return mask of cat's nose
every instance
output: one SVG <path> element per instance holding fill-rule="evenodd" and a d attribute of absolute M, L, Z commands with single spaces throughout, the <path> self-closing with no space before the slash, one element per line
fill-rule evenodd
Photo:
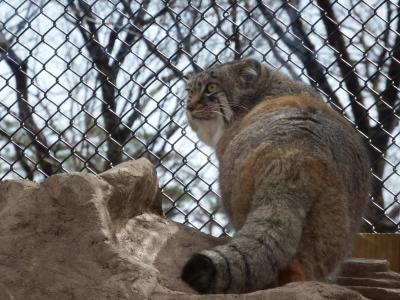
<path fill-rule="evenodd" d="M 187 110 L 191 112 L 195 110 L 200 104 L 198 101 L 190 101 L 192 102 L 188 103 L 187 108 Z"/>

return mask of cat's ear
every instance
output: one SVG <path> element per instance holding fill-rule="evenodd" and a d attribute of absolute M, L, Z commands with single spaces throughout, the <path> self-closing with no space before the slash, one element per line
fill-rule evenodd
<path fill-rule="evenodd" d="M 247 59 L 243 60 L 240 72 L 240 78 L 243 83 L 249 83 L 253 82 L 257 80 L 260 74 L 262 66 L 262 64 L 254 59 Z"/>
<path fill-rule="evenodd" d="M 191 71 L 189 72 L 184 74 L 183 77 L 183 78 L 186 83 L 194 78 L 198 73 L 194 72 L 196 71 Z"/>

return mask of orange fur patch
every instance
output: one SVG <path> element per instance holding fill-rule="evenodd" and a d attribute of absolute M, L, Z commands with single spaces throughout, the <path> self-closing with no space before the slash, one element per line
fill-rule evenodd
<path fill-rule="evenodd" d="M 300 262 L 296 259 L 293 259 L 286 267 L 286 268 L 280 271 L 278 277 L 278 286 L 281 286 L 292 282 L 305 281 L 305 275 L 304 268 Z"/>

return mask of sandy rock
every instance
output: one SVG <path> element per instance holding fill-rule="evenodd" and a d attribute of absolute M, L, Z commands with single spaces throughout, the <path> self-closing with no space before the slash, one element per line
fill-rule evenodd
<path fill-rule="evenodd" d="M 365 300 L 367 299 L 359 294 L 359 293 L 337 285 L 318 282 L 304 282 L 302 283 L 292 283 L 282 287 L 245 294 L 228 294 L 224 295 L 220 294 L 216 295 L 191 295 L 190 297 L 187 295 L 171 294 L 162 294 L 154 293 L 152 299 L 157 300 L 183 300 L 187 299 L 194 300 L 204 300 L 208 299 L 217 300 L 229 300 L 233 299 L 254 300 L 328 300 L 326 299 L 335 300 Z"/>
<path fill-rule="evenodd" d="M 341 269 L 341 275 L 351 275 L 356 274 L 358 275 L 363 273 L 378 272 L 386 272 L 390 270 L 389 262 L 387 260 L 369 259 L 357 258 L 353 258 L 346 261 L 342 264 Z"/>
<path fill-rule="evenodd" d="M 222 241 L 166 219 L 161 214 L 161 205 L 154 168 L 147 160 L 142 159 L 122 164 L 97 176 L 78 173 L 55 175 L 38 185 L 29 181 L 6 181 L 0 183 L 0 300 L 17 299 L 156 299 L 268 299 L 280 300 L 299 299 L 366 299 L 356 292 L 336 285 L 315 282 L 295 283 L 283 287 L 241 295 L 196 295 L 179 277 L 183 265 L 193 253 L 214 246 Z"/>
<path fill-rule="evenodd" d="M 0 286 L 3 286 L 1 299 L 133 299 L 152 292 L 157 283 L 158 270 L 153 266 L 143 263 L 132 257 L 123 257 L 120 253 L 116 235 L 119 222 L 112 222 L 113 218 L 126 219 L 130 216 L 134 216 L 136 210 L 141 211 L 150 204 L 156 203 L 157 189 L 155 173 L 150 163 L 144 159 L 122 166 L 121 174 L 114 170 L 117 175 L 113 177 L 107 172 L 99 176 L 89 176 L 78 173 L 56 175 L 49 178 L 40 185 L 27 181 L 6 181 L 0 183 L 0 228 L 1 232 L 0 255 Z M 138 189 L 120 189 L 124 184 L 133 186 Z M 122 175 L 130 168 L 134 175 L 128 176 Z M 108 184 L 114 179 L 118 179 L 119 185 Z M 116 203 L 117 195 L 124 204 Z M 146 183 L 137 188 L 140 182 Z"/>
<path fill-rule="evenodd" d="M 113 192 L 108 202 L 107 207 L 113 223 L 121 223 L 122 226 L 131 218 L 142 213 L 150 211 L 162 215 L 161 200 L 159 192 L 156 174 L 154 168 L 150 162 L 144 159 L 139 159 L 134 164 L 131 162 L 120 163 L 118 166 L 98 175 L 109 184 L 113 188 Z"/>
<path fill-rule="evenodd" d="M 400 274 L 390 270 L 389 262 L 386 260 L 379 260 L 358 258 L 354 258 L 344 262 L 342 265 L 341 272 L 335 280 L 336 283 L 357 291 L 369 299 L 374 300 L 391 300 L 400 299 Z"/>

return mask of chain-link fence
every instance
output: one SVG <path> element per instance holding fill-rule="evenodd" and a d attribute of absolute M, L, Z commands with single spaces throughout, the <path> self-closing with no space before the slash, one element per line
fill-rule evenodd
<path fill-rule="evenodd" d="M 252 57 L 284 72 L 294 78 L 308 82 L 318 88 L 322 95 L 354 123 L 369 145 L 372 179 L 370 206 L 365 218 L 364 229 L 368 231 L 397 231 L 399 227 L 400 158 L 399 115 L 400 47 L 400 1 L 315 0 L 247 1 L 126 1 L 107 0 L 87 1 L 48 1 L 0 0 L 0 179 L 28 178 L 39 181 L 52 174 L 71 171 L 101 172 L 123 161 L 145 156 L 156 165 L 163 196 L 164 210 L 167 216 L 216 235 L 229 231 L 229 225 L 219 206 L 216 160 L 210 149 L 200 143 L 186 124 L 184 112 L 185 100 L 184 74 L 241 57 Z"/>

